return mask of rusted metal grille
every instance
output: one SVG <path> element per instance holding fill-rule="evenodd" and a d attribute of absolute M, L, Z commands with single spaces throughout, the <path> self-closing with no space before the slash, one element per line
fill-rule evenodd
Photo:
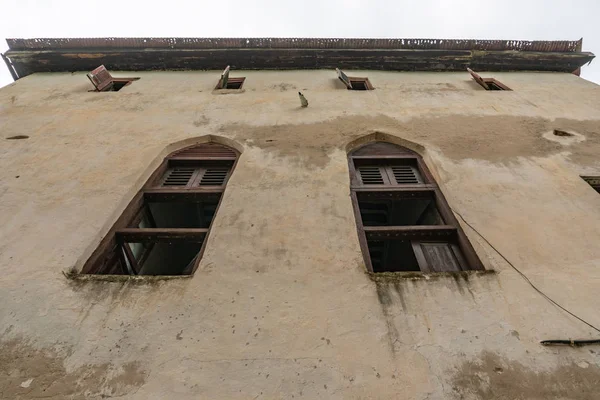
<path fill-rule="evenodd" d="M 174 157 L 199 158 L 235 158 L 236 154 L 234 151 L 227 147 L 219 144 L 213 143 L 205 143 L 181 151 L 173 154 Z"/>
<path fill-rule="evenodd" d="M 363 39 L 355 38 L 43 38 L 23 39 L 16 38 L 7 40 L 10 50 L 61 49 L 85 49 L 148 48 L 191 49 L 227 49 L 250 48 L 254 49 L 267 48 L 292 49 L 420 49 L 443 50 L 477 50 L 500 51 L 510 50 L 517 51 L 552 52 L 574 52 L 581 51 L 582 39 L 575 41 L 547 41 L 501 40 L 454 39 L 377 39 L 367 38 Z"/>

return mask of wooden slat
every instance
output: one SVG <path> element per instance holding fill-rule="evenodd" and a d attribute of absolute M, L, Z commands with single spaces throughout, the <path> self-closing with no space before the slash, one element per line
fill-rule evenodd
<path fill-rule="evenodd" d="M 222 89 L 226 87 L 229 77 L 230 68 L 229 64 L 224 70 L 221 75 L 218 86 L 219 89 Z"/>
<path fill-rule="evenodd" d="M 367 239 L 389 239 L 393 238 L 412 239 L 421 239 L 429 237 L 450 236 L 454 235 L 456 232 L 456 227 L 449 225 L 425 225 L 421 226 L 365 226 L 364 229 Z"/>
<path fill-rule="evenodd" d="M 223 193 L 223 189 L 215 189 L 214 187 L 209 189 L 197 187 L 196 188 L 184 189 L 146 189 L 144 192 L 144 196 L 147 201 L 158 202 L 185 201 L 201 201 L 209 199 L 219 199 Z"/>
<path fill-rule="evenodd" d="M 481 76 L 469 68 L 467 68 L 467 70 L 471 75 L 475 81 L 485 89 L 488 90 L 490 90 L 489 86 L 487 84 Z"/>
<path fill-rule="evenodd" d="M 413 241 L 412 246 L 420 268 L 424 272 L 448 272 L 453 271 L 455 272 L 463 270 L 463 266 L 468 269 L 457 246 L 455 244 L 447 242 L 434 242 L 428 241 L 424 242 L 418 241 Z"/>
<path fill-rule="evenodd" d="M 360 160 L 397 160 L 414 160 L 418 159 L 418 156 L 410 154 L 403 155 L 397 154 L 399 155 L 353 155 L 351 159 Z"/>
<path fill-rule="evenodd" d="M 345 84 L 348 89 L 352 89 L 352 86 L 349 77 L 342 71 L 338 68 L 336 68 L 336 72 L 338 76 L 338 78 Z"/>
<path fill-rule="evenodd" d="M 365 187 L 355 190 L 358 200 L 377 200 L 400 199 L 414 198 L 425 199 L 435 199 L 435 188 L 423 188 L 405 189 L 399 190 L 395 188 L 392 190 L 387 189 L 387 190 L 364 188 Z M 426 186 L 432 186 L 431 184 Z"/>
<path fill-rule="evenodd" d="M 174 156 L 169 158 L 170 161 L 184 161 L 182 162 L 189 161 L 196 161 L 200 160 L 205 161 L 234 161 L 238 158 L 235 156 L 212 156 L 208 157 L 204 156 Z"/>
<path fill-rule="evenodd" d="M 365 192 L 374 192 L 390 193 L 390 196 L 394 196 L 394 193 L 399 192 L 397 193 L 405 192 L 409 193 L 411 192 L 426 191 L 430 191 L 437 188 L 437 185 L 433 184 L 420 184 L 410 185 L 406 185 L 382 186 L 378 187 L 374 186 L 353 186 L 350 188 L 358 193 Z M 406 197 L 411 197 L 408 195 L 403 195 Z M 400 196 L 403 196 L 401 193 Z"/>
<path fill-rule="evenodd" d="M 142 229 L 136 228 L 124 228 L 116 231 L 117 240 L 121 243 L 132 243 L 155 242 L 192 242 L 201 243 L 209 230 L 207 229 L 170 228 L 146 228 Z"/>

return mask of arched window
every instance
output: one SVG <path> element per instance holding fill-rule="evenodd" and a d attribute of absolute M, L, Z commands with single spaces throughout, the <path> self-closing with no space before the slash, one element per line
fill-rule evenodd
<path fill-rule="evenodd" d="M 375 142 L 363 146 L 351 152 L 349 156 L 349 163 L 351 179 L 351 194 L 354 207 L 360 241 L 367 268 L 372 272 L 392 272 L 411 271 L 434 272 L 484 269 L 446 202 L 442 194 L 420 156 L 407 148 L 384 142 Z"/>
<path fill-rule="evenodd" d="M 160 275 L 188 275 L 193 273 L 198 265 L 211 224 L 217 210 L 227 182 L 233 170 L 238 154 L 235 150 L 217 143 L 204 143 L 177 151 L 169 155 L 127 207 L 98 248 L 88 260 L 82 269 L 82 273 L 95 274 Z"/>

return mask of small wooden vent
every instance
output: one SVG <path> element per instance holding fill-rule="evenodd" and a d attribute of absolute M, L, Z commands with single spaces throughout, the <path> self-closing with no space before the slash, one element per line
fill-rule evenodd
<path fill-rule="evenodd" d="M 381 167 L 373 166 L 362 166 L 358 168 L 362 183 L 366 185 L 371 184 L 384 184 L 384 181 L 381 169 Z"/>
<path fill-rule="evenodd" d="M 197 170 L 197 168 L 193 167 L 177 167 L 171 169 L 167 171 L 163 186 L 174 187 L 185 187 L 189 184 L 192 177 Z"/>
<path fill-rule="evenodd" d="M 384 166 L 359 166 L 358 171 L 362 185 L 396 185 L 419 184 L 423 183 L 423 182 L 417 168 L 415 166 L 407 165 L 388 165 Z"/>
<path fill-rule="evenodd" d="M 215 143 L 204 143 L 199 145 L 182 150 L 173 154 L 173 157 L 182 158 L 180 157 L 191 158 L 216 159 L 222 159 L 224 158 L 229 159 L 236 158 L 236 153 L 231 149 L 225 146 Z"/>
<path fill-rule="evenodd" d="M 397 184 L 415 184 L 422 183 L 420 179 L 417 171 L 415 167 L 407 165 L 399 165 L 395 166 L 391 166 L 392 172 Z"/>
<path fill-rule="evenodd" d="M 212 167 L 206 169 L 200 181 L 199 186 L 219 186 L 223 185 L 227 176 L 229 171 L 229 167 Z"/>
<path fill-rule="evenodd" d="M 223 186 L 230 172 L 231 168 L 227 166 L 204 167 L 192 166 L 178 166 L 167 170 L 164 176 L 161 187 L 170 187 L 178 189 L 210 186 Z"/>

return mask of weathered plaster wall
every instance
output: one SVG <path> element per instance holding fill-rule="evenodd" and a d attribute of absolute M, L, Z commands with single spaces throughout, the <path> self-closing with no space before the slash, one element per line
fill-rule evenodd
<path fill-rule="evenodd" d="M 244 94 L 213 95 L 218 72 L 172 72 L 136 73 L 143 79 L 117 93 L 92 93 L 84 74 L 35 74 L 0 90 L 0 399 L 52 398 L 217 399 L 329 398 L 338 399 L 549 399 L 595 399 L 600 389 L 600 347 L 552 348 L 539 346 L 540 339 L 598 338 L 599 334 L 543 299 L 468 226 L 463 227 L 486 267 L 496 272 L 459 278 L 444 276 L 425 279 L 370 279 L 365 272 L 350 201 L 346 150 L 363 137 L 406 143 L 420 149 L 450 205 L 547 294 L 596 326 L 600 325 L 597 294 L 600 281 L 600 197 L 578 175 L 600 173 L 597 155 L 600 150 L 600 87 L 569 74 L 515 73 L 493 74 L 514 92 L 485 92 L 464 73 L 416 73 L 352 72 L 354 76 L 368 76 L 377 90 L 366 92 L 346 91 L 331 71 L 245 72 Z M 189 279 L 145 283 L 73 281 L 61 274 L 83 263 L 135 193 L 169 150 L 212 137 L 236 145 L 243 153 L 229 183 L 198 271 Z M 586 140 L 559 142 L 544 138 L 555 128 L 575 131 Z M 300 109 L 296 91 L 301 90 L 311 103 L 307 109 Z M 14 135 L 29 135 L 27 140 L 5 140 Z"/>

